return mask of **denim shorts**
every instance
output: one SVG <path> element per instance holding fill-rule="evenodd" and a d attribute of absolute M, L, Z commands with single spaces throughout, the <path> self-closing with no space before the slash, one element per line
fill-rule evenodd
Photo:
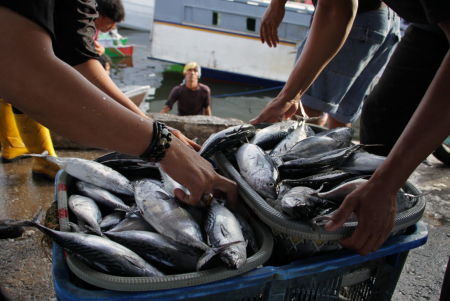
<path fill-rule="evenodd" d="M 378 10 L 371 11 L 357 15 L 349 35 L 342 48 L 324 69 L 310 87 L 301 98 L 303 104 L 313 109 L 327 113 L 336 120 L 343 123 L 353 123 L 360 115 L 363 101 L 374 79 L 387 63 L 397 43 L 400 39 L 400 19 L 392 9 L 384 7 Z M 296 62 L 300 55 L 306 41 L 306 37 L 297 51 Z"/>

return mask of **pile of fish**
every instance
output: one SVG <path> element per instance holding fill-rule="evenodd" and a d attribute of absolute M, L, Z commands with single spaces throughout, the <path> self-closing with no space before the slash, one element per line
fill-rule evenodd
<path fill-rule="evenodd" d="M 246 141 L 237 146 L 235 157 L 236 163 L 242 177 L 249 185 L 254 190 L 274 208 L 292 218 L 307 222 L 322 223 L 336 211 L 347 195 L 357 188 L 365 183 L 386 158 L 368 153 L 363 150 L 364 145 L 351 143 L 354 131 L 350 128 L 338 128 L 317 133 L 303 121 L 294 121 L 290 120 L 274 124 L 257 131 L 246 130 Z M 400 190 L 398 194 L 397 213 L 413 207 L 417 201 L 417 197 Z M 348 221 L 357 220 L 353 214 Z M 240 137 L 234 142 L 244 140 Z M 225 136 L 218 133 L 217 136 Z"/>
<path fill-rule="evenodd" d="M 72 232 L 65 232 L 49 229 L 40 224 L 42 209 L 29 221 L 13 221 L 10 225 L 36 227 L 68 252 L 93 269 L 116 276 L 158 276 L 192 272 L 224 265 L 231 269 L 238 269 L 246 263 L 247 257 L 256 253 L 258 249 L 253 231 L 245 219 L 227 209 L 225 205 L 226 201 L 214 199 L 211 205 L 204 209 L 183 204 L 174 198 L 173 189 L 185 189 L 156 166 L 135 158 L 115 159 L 107 161 L 103 164 L 93 161 L 75 158 L 52 157 L 45 154 L 35 156 L 44 157 L 62 168 L 75 179 L 68 202 Z M 141 166 L 154 169 L 146 175 L 158 174 L 158 178 L 126 177 L 106 165 L 113 165 L 123 170 L 139 170 L 138 174 L 142 174 Z"/>

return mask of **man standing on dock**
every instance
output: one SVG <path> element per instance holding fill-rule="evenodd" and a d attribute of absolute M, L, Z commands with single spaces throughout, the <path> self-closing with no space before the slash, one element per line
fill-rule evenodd
<path fill-rule="evenodd" d="M 211 116 L 211 105 L 210 88 L 207 86 L 198 82 L 201 75 L 201 67 L 195 62 L 190 62 L 185 65 L 183 73 L 185 79 L 182 84 L 173 88 L 169 96 L 169 98 L 164 107 L 159 113 L 168 113 L 172 108 L 175 102 L 178 101 L 178 116 L 199 115 L 204 115 Z"/>

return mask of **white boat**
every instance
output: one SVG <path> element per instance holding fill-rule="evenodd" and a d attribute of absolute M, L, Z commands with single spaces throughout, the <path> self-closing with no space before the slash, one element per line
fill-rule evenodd
<path fill-rule="evenodd" d="M 120 88 L 123 93 L 139 107 L 141 105 L 147 94 L 151 92 L 151 88 L 147 85 L 143 86 L 135 85 L 131 85 Z M 153 89 L 153 93 L 154 95 L 154 91 Z"/>
<path fill-rule="evenodd" d="M 132 29 L 146 31 L 151 31 L 153 26 L 154 9 L 155 5 L 155 0 L 121 0 L 124 6 L 125 12 L 125 20 L 117 24 L 119 25 L 117 26 Z"/>
<path fill-rule="evenodd" d="M 295 2 L 287 2 L 286 7 L 286 13 L 278 32 L 280 39 L 280 43 L 275 49 L 261 43 L 259 36 L 259 30 L 261 18 L 270 2 L 269 0 L 257 1 L 231 0 L 156 0 L 153 29 L 151 33 L 151 58 L 177 63 L 181 65 L 191 61 L 196 61 L 202 68 L 202 77 L 235 82 L 258 84 L 264 86 L 275 86 L 284 83 L 288 78 L 294 64 L 296 51 L 300 43 L 304 40 L 314 6 Z"/>

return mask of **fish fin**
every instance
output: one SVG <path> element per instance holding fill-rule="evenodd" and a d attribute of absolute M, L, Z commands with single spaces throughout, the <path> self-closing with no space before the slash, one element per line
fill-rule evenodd
<path fill-rule="evenodd" d="M 74 231 L 72 232 L 80 233 L 84 233 L 81 228 L 82 227 L 80 227 L 76 224 L 72 222 L 69 222 L 69 224 L 70 228 Z"/>
<path fill-rule="evenodd" d="M 29 226 L 33 227 L 37 225 L 40 226 L 40 221 L 42 218 L 42 213 L 43 215 L 42 208 L 40 206 L 37 212 L 32 218 L 31 220 L 27 221 L 22 221 L 6 222 L 5 225 L 10 226 Z"/>
<path fill-rule="evenodd" d="M 85 225 L 86 228 L 102 237 L 109 240 L 109 238 L 104 235 L 100 229 L 99 227 L 99 229 L 95 229 L 89 225 Z"/>
<path fill-rule="evenodd" d="M 228 237 L 230 234 L 230 233 L 222 223 L 220 226 L 220 228 L 221 232 L 224 237 Z"/>

